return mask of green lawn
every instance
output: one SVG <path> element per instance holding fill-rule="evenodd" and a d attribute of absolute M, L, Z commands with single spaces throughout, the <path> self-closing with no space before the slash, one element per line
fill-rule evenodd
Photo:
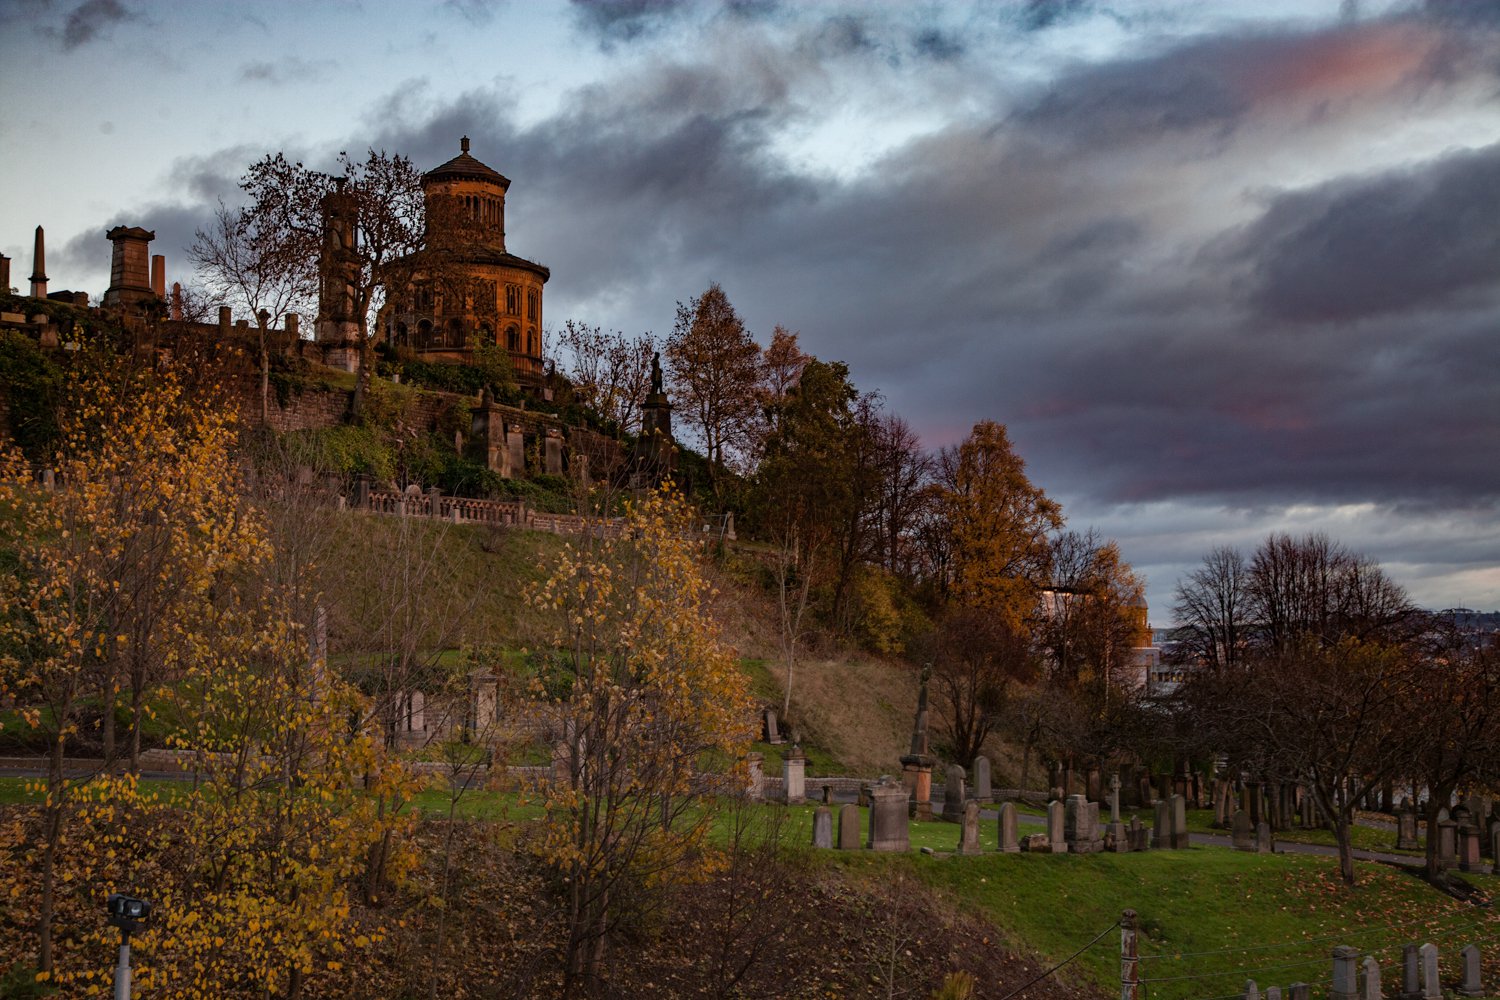
<path fill-rule="evenodd" d="M 1421 849 L 1397 851 L 1394 847 L 1396 835 L 1394 830 L 1384 830 L 1356 825 L 1351 831 L 1352 846 L 1357 849 L 1419 857 L 1424 853 Z M 1280 843 L 1298 843 L 1322 845 L 1332 847 L 1336 844 L 1333 832 L 1329 830 L 1294 828 L 1276 832 L 1275 839 Z M 1230 831 L 1212 829 L 1213 810 L 1188 810 L 1187 817 L 1189 831 L 1196 833 L 1209 833 L 1228 836 Z M 1142 822 L 1150 822 L 1151 818 L 1143 814 Z"/>

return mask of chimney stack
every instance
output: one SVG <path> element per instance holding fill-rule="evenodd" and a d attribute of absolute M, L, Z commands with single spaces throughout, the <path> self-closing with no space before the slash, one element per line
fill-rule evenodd
<path fill-rule="evenodd" d="M 182 291 L 180 283 L 174 281 L 172 293 L 170 318 L 175 321 L 181 321 L 183 317 L 182 314 Z"/>
<path fill-rule="evenodd" d="M 33 298 L 45 299 L 47 295 L 47 284 L 48 280 L 45 270 L 44 235 L 43 227 L 38 225 L 35 230 L 34 253 L 34 270 L 30 279 L 31 283 L 31 294 Z"/>
<path fill-rule="evenodd" d="M 151 260 L 151 288 L 156 297 L 163 299 L 166 297 L 165 280 L 165 255 L 152 255 Z"/>
<path fill-rule="evenodd" d="M 0 253 L 0 294 L 10 294 L 10 258 Z"/>

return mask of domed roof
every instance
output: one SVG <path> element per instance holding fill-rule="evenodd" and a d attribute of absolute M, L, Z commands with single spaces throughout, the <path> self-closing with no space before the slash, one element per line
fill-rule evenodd
<path fill-rule="evenodd" d="M 461 138 L 461 150 L 460 154 L 423 175 L 423 185 L 434 181 L 456 179 L 470 179 L 487 181 L 498 185 L 503 189 L 508 189 L 510 180 L 469 154 L 470 141 L 466 135 Z"/>

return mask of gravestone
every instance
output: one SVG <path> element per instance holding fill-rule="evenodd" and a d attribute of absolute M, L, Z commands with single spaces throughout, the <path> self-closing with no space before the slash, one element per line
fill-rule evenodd
<path fill-rule="evenodd" d="M 1247 851 L 1256 851 L 1255 834 L 1248 812 L 1244 810 L 1239 810 L 1234 814 L 1231 824 L 1232 845 L 1236 850 Z"/>
<path fill-rule="evenodd" d="M 1187 849 L 1190 845 L 1190 836 L 1187 825 L 1185 796 L 1178 794 L 1172 796 L 1170 801 L 1172 828 L 1172 849 Z"/>
<path fill-rule="evenodd" d="M 1460 995 L 1468 997 L 1480 997 L 1485 995 L 1482 987 L 1480 953 L 1477 946 L 1470 944 L 1461 950 L 1462 981 L 1458 991 Z"/>
<path fill-rule="evenodd" d="M 783 755 L 783 787 L 784 801 L 788 804 L 799 804 L 805 802 L 805 769 L 807 758 L 799 748 L 795 747 Z"/>
<path fill-rule="evenodd" d="M 1150 849 L 1150 829 L 1140 822 L 1139 816 L 1133 814 L 1131 819 L 1126 828 L 1127 840 L 1132 851 L 1145 851 Z"/>
<path fill-rule="evenodd" d="M 1247 980 L 1245 986 L 1242 996 L 1245 1000 L 1260 1000 L 1260 995 L 1255 980 Z"/>
<path fill-rule="evenodd" d="M 1366 956 L 1363 961 L 1361 967 L 1363 986 L 1361 1000 L 1383 1000 L 1380 970 L 1379 964 L 1373 956 Z"/>
<path fill-rule="evenodd" d="M 991 777 L 991 764 L 987 757 L 980 755 L 973 762 L 973 782 L 972 797 L 981 802 L 989 802 L 993 797 Z"/>
<path fill-rule="evenodd" d="M 1492 855 L 1495 859 L 1492 865 L 1492 874 L 1500 874 L 1500 822 L 1491 826 L 1491 845 Z"/>
<path fill-rule="evenodd" d="M 1121 823 L 1120 814 L 1120 798 L 1121 782 L 1118 774 L 1112 774 L 1110 780 L 1108 802 L 1110 810 L 1110 824 L 1117 824 Z"/>
<path fill-rule="evenodd" d="M 859 807 L 851 803 L 846 803 L 840 807 L 838 818 L 838 836 L 837 847 L 841 850 L 859 850 L 861 846 L 860 823 L 860 814 Z"/>
<path fill-rule="evenodd" d="M 1358 950 L 1347 946 L 1338 946 L 1333 949 L 1332 956 L 1333 961 L 1332 978 L 1329 1000 L 1357 1000 L 1357 966 Z"/>
<path fill-rule="evenodd" d="M 867 845 L 871 850 L 889 852 L 905 852 L 910 849 L 908 808 L 910 797 L 904 785 L 885 780 L 872 789 L 869 822 L 869 840 Z"/>
<path fill-rule="evenodd" d="M 826 806 L 819 806 L 814 812 L 813 833 L 813 847 L 818 848 L 831 849 L 833 845 L 833 834 L 832 811 Z"/>
<path fill-rule="evenodd" d="M 767 707 L 763 713 L 763 738 L 765 742 L 774 745 L 781 745 L 785 740 L 780 731 L 776 710 Z"/>
<path fill-rule="evenodd" d="M 1263 821 L 1257 824 L 1255 835 L 1255 849 L 1257 853 L 1267 854 L 1274 853 L 1274 841 L 1272 831 L 1269 823 Z"/>
<path fill-rule="evenodd" d="M 1024 852 L 1050 853 L 1051 849 L 1049 839 L 1045 833 L 1028 834 L 1019 840 L 1019 849 Z"/>
<path fill-rule="evenodd" d="M 1052 800 L 1047 806 L 1047 836 L 1051 853 L 1065 853 L 1068 849 L 1065 836 L 1065 807 L 1062 801 Z"/>
<path fill-rule="evenodd" d="M 1460 870 L 1464 872 L 1479 872 L 1481 863 L 1479 829 L 1473 825 L 1463 825 L 1457 830 L 1458 846 L 1458 862 Z"/>
<path fill-rule="evenodd" d="M 980 806 L 977 800 L 971 799 L 965 803 L 962 821 L 962 828 L 958 848 L 958 854 L 967 856 L 981 854 L 979 823 Z"/>
<path fill-rule="evenodd" d="M 1397 824 L 1397 840 L 1395 846 L 1397 850 L 1416 850 L 1421 846 L 1417 836 L 1417 819 L 1415 811 L 1411 806 L 1409 799 L 1405 799 L 1396 816 Z"/>
<path fill-rule="evenodd" d="M 1102 850 L 1102 832 L 1099 828 L 1098 819 L 1098 803 L 1089 801 L 1086 796 L 1076 794 L 1068 797 L 1065 807 L 1065 822 L 1064 829 L 1065 839 L 1071 852 L 1079 854 L 1095 853 Z"/>
<path fill-rule="evenodd" d="M 1168 849 L 1172 847 L 1171 805 L 1169 800 L 1160 799 L 1155 804 L 1154 845 L 1159 850 Z"/>
<path fill-rule="evenodd" d="M 1403 975 L 1402 982 L 1401 1000 L 1420 1000 L 1421 995 L 1420 978 L 1420 957 L 1418 945 L 1409 944 L 1403 947 L 1402 962 Z"/>
<path fill-rule="evenodd" d="M 1433 943 L 1425 943 L 1419 950 L 1423 1000 L 1441 1000 L 1442 994 L 1439 978 L 1438 949 Z"/>
<path fill-rule="evenodd" d="M 1310 989 L 1309 984 L 1301 982 L 1294 982 L 1289 987 L 1287 993 L 1288 1000 L 1309 1000 L 1310 996 Z"/>
<path fill-rule="evenodd" d="M 998 826 L 998 840 L 1000 853 L 1015 853 L 1020 850 L 1018 839 L 1018 823 L 1017 810 L 1013 802 L 1005 802 L 999 807 Z"/>
<path fill-rule="evenodd" d="M 1280 988 L 1276 986 L 1270 986 L 1264 992 L 1264 1000 L 1282 1000 L 1282 992 Z"/>
<path fill-rule="evenodd" d="M 747 784 L 746 793 L 753 802 L 762 800 L 764 793 L 763 755 L 753 751 L 747 754 Z"/>
<path fill-rule="evenodd" d="M 1438 822 L 1438 837 L 1437 862 L 1440 869 L 1450 869 L 1457 863 L 1457 824 L 1451 820 L 1444 819 Z"/>
<path fill-rule="evenodd" d="M 1228 825 L 1230 813 L 1230 783 L 1223 779 L 1216 779 L 1214 783 L 1214 801 L 1215 813 L 1213 825 L 1216 829 L 1224 829 Z"/>
<path fill-rule="evenodd" d="M 821 800 L 824 805 L 831 806 L 834 802 L 833 788 L 831 784 L 825 782 L 821 787 Z"/>
<path fill-rule="evenodd" d="M 964 804 L 966 800 L 965 773 L 962 767 L 956 764 L 948 767 L 946 774 L 946 780 L 941 818 L 945 821 L 954 822 L 961 822 L 964 814 Z"/>

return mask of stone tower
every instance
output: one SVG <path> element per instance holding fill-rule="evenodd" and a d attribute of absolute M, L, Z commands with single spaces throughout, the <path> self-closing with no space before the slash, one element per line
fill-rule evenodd
<path fill-rule="evenodd" d="M 105 307 L 116 308 L 140 304 L 156 298 L 151 284 L 149 246 L 156 233 L 137 227 L 116 226 L 105 235 L 113 244 L 111 263 L 111 281 L 102 301 Z"/>
<path fill-rule="evenodd" d="M 353 195 L 345 190 L 347 178 L 335 178 L 335 188 L 324 196 L 320 204 L 322 213 L 322 240 L 319 263 L 319 306 L 314 328 L 315 340 L 328 343 L 352 343 L 358 340 L 359 322 L 356 290 L 360 280 L 360 265 L 355 246 L 359 206 Z"/>
<path fill-rule="evenodd" d="M 514 376 L 519 384 L 538 389 L 544 382 L 541 336 L 543 287 L 550 276 L 549 268 L 508 252 L 506 240 L 506 199 L 511 180 L 471 155 L 468 136 L 461 138 L 459 155 L 427 172 L 422 178 L 427 222 L 427 250 L 418 261 L 412 286 L 393 293 L 401 304 L 387 334 L 393 343 L 432 360 L 470 361 L 479 346 L 498 346 L 506 349 Z"/>

